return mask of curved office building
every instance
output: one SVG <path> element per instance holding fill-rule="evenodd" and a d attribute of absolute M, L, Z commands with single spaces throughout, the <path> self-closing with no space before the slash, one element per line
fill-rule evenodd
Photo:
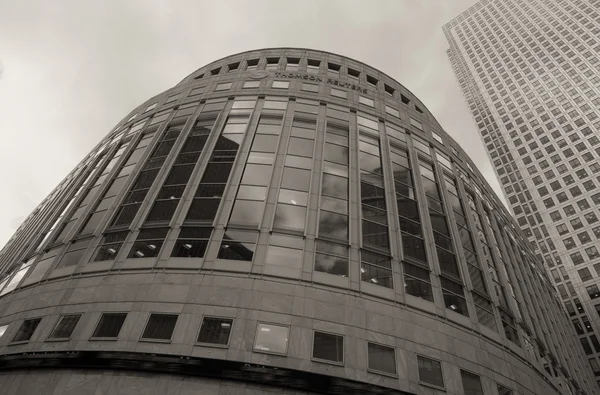
<path fill-rule="evenodd" d="M 0 253 L 0 386 L 3 394 L 250 394 L 267 393 L 536 395 L 597 393 L 595 380 L 553 286 L 517 226 L 468 157 L 413 94 L 389 76 L 358 61 L 321 51 L 281 48 L 245 52 L 210 63 L 129 113 L 32 213 Z"/>

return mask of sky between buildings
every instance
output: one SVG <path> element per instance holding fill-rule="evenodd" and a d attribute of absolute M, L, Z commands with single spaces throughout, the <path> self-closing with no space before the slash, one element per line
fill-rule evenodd
<path fill-rule="evenodd" d="M 23 1 L 0 0 L 0 212 L 0 249 L 25 218 L 101 139 L 131 110 L 145 100 L 173 86 L 190 73 L 208 63 L 234 53 L 266 47 L 299 47 L 329 51 L 364 62 L 390 75 L 418 96 L 446 130 L 467 152 L 500 196 L 500 188 L 445 53 L 448 46 L 441 29 L 443 25 L 473 4 L 475 0 L 336 0 L 142 1 Z"/>

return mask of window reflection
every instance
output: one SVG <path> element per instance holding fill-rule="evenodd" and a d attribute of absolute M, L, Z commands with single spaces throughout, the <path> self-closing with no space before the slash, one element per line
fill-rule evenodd
<path fill-rule="evenodd" d="M 223 259 L 233 260 L 252 261 L 256 245 L 257 236 L 257 232 L 238 230 L 227 230 L 224 235 L 219 249 L 218 258 Z"/>

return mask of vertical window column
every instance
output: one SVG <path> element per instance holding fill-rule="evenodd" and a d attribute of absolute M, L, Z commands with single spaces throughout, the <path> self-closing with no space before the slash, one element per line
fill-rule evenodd
<path fill-rule="evenodd" d="M 359 130 L 359 156 L 362 232 L 361 269 L 361 280 L 367 282 L 389 288 L 393 288 L 391 264 L 389 253 L 389 237 L 383 171 L 381 160 L 380 141 L 378 137 L 378 123 L 357 115 Z"/>
<path fill-rule="evenodd" d="M 319 225 L 318 232 L 319 238 L 332 239 L 348 244 L 349 198 L 349 151 L 348 147 L 349 141 L 349 130 L 348 125 L 340 126 L 328 122 L 325 137 L 323 157 L 323 170 L 321 188 L 321 195 L 319 211 Z"/>
<path fill-rule="evenodd" d="M 118 210 L 111 224 L 111 227 L 122 227 L 129 226 L 135 217 L 157 176 L 164 164 L 181 132 L 182 126 L 169 126 L 163 135 L 152 153 L 149 157 Z"/>
<path fill-rule="evenodd" d="M 407 294 L 433 302 L 433 296 L 430 275 L 430 268 L 428 264 L 422 227 L 418 206 L 417 197 L 415 192 L 410 160 L 408 153 L 405 149 L 391 145 L 390 154 L 395 190 L 404 259 L 403 265 L 405 290 Z"/>
<path fill-rule="evenodd" d="M 421 175 L 421 179 L 426 196 L 436 249 L 441 272 L 441 277 L 440 277 L 445 306 L 449 309 L 458 313 L 468 316 L 467 306 L 459 268 L 456 256 L 454 252 L 453 242 L 448 225 L 442 198 L 436 178 L 434 167 L 430 164 L 426 162 L 420 162 L 419 167 Z"/>
<path fill-rule="evenodd" d="M 283 111 L 277 111 L 277 115 L 262 115 L 259 121 L 236 197 L 229 221 L 229 225 L 241 225 L 257 227 L 262 223 L 265 201 L 270 183 L 283 120 Z"/>
<path fill-rule="evenodd" d="M 148 215 L 145 223 L 158 222 L 170 222 L 171 219 L 177 207 L 202 151 L 209 137 L 216 118 L 212 118 L 205 120 L 198 120 L 192 128 L 186 139 L 182 148 L 175 160 L 175 162 L 171 170 L 158 194 L 157 198 Z"/>
<path fill-rule="evenodd" d="M 316 120 L 312 119 L 295 117 L 292 123 L 291 134 L 288 141 L 287 152 L 273 225 L 273 228 L 297 231 L 304 233 L 305 227 L 313 157 L 316 129 Z"/>

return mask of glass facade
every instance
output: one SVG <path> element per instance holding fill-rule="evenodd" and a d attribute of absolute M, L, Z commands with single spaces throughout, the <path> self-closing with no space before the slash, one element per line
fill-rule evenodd
<path fill-rule="evenodd" d="M 514 222 L 470 160 L 414 95 L 383 73 L 348 58 L 327 58 L 324 53 L 282 49 L 267 53 L 256 51 L 235 55 L 205 67 L 129 114 L 33 213 L 0 253 L 0 304 L 22 292 L 62 281 L 100 281 L 72 294 L 82 299 L 73 338 L 90 329 L 89 338 L 107 338 L 172 347 L 190 343 L 190 347 L 232 348 L 262 364 L 267 353 L 275 365 L 283 367 L 288 356 L 337 369 L 354 363 L 367 374 L 388 376 L 379 384 L 400 389 L 408 374 L 398 361 L 410 358 L 416 368 L 418 355 L 397 345 L 404 339 L 432 346 L 418 336 L 421 331 L 402 317 L 416 313 L 447 336 L 457 327 L 519 361 L 525 354 L 536 383 L 531 392 L 554 390 L 550 378 L 567 374 L 583 386 L 592 380 L 580 366 L 584 353 L 549 279 Z M 457 369 L 451 369 L 448 345 L 439 343 L 445 357 L 424 355 L 410 382 L 444 387 L 461 382 Z M 106 297 L 125 308 L 91 314 L 84 305 Z M 11 339 L 23 321 L 1 321 Z M 483 376 L 488 386 L 518 387 L 512 379 L 494 384 L 492 376 Z M 149 276 L 155 279 L 141 286 L 129 282 Z M 304 90 L 305 80 L 317 86 L 318 90 Z M 357 336 L 349 327 L 358 326 L 366 335 Z M 301 326 L 314 319 L 314 327 Z M 50 325 L 44 316 L 40 326 Z M 143 304 L 143 312 L 132 313 Z"/>
<path fill-rule="evenodd" d="M 569 0 L 509 0 L 505 1 L 480 1 L 443 27 L 450 46 L 448 55 L 506 198 L 519 226 L 532 245 L 537 262 L 543 263 L 550 273 L 564 305 L 568 308 L 577 298 L 583 307 L 580 318 L 590 320 L 592 331 L 579 336 L 583 345 L 600 329 L 600 319 L 596 312 L 596 302 L 588 289 L 599 285 L 600 277 L 591 269 L 600 262 L 596 251 L 600 233 L 594 233 L 600 213 L 599 199 L 600 141 L 597 136 L 600 124 L 600 8 L 597 1 Z M 592 350 L 591 367 L 597 367 L 600 355 Z"/>

